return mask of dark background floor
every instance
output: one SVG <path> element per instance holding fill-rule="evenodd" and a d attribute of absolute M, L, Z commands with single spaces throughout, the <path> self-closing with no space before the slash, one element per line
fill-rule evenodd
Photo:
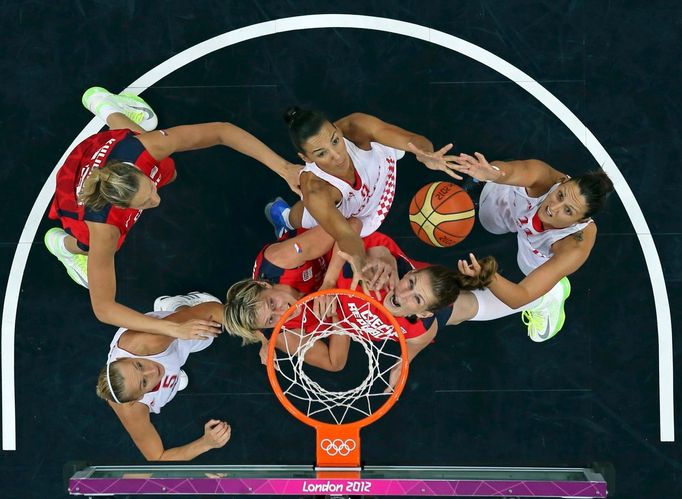
<path fill-rule="evenodd" d="M 674 1 L 459 1 L 145 2 L 1 2 L 0 11 L 2 93 L 0 179 L 6 187 L 0 206 L 5 214 L 0 232 L 0 275 L 6 276 L 27 214 L 53 166 L 92 116 L 79 105 L 83 89 L 96 84 L 116 92 L 171 56 L 210 37 L 258 22 L 300 14 L 349 13 L 388 17 L 439 29 L 481 46 L 527 72 L 561 100 L 582 120 L 613 157 L 643 209 L 661 256 L 676 331 L 680 323 L 682 229 L 680 155 L 680 64 L 682 7 Z M 414 362 L 406 390 L 395 409 L 363 433 L 363 455 L 366 463 L 406 465 L 588 465 L 595 461 L 611 462 L 616 469 L 618 498 L 682 497 L 682 459 L 679 443 L 659 443 L 657 336 L 652 293 L 639 242 L 619 199 L 615 195 L 598 219 L 599 241 L 589 261 L 574 277 L 566 325 L 558 337 L 544 345 L 529 342 L 519 317 L 447 329 Z M 406 37 L 354 29 L 317 29 L 279 34 L 234 45 L 188 65 L 144 92 L 165 126 L 225 119 L 244 127 L 291 160 L 296 159 L 280 115 L 291 103 L 324 109 L 332 119 L 360 110 L 428 136 L 437 146 L 454 140 L 458 151 L 481 151 L 492 159 L 538 157 L 573 175 L 599 166 L 561 122 L 522 89 L 477 62 L 440 47 Z M 53 223 L 43 220 L 23 278 L 16 328 L 17 451 L 1 453 L 2 497 L 63 497 L 62 467 L 67 461 L 142 462 L 112 412 L 94 396 L 95 379 L 114 330 L 94 320 L 86 292 L 68 279 L 61 265 L 43 248 L 42 235 Z M 178 154 L 179 181 L 162 191 L 162 207 L 146 212 L 118 256 L 119 300 L 143 312 L 150 309 L 155 296 L 204 289 L 222 297 L 230 283 L 249 274 L 255 253 L 273 236 L 261 208 L 274 195 L 286 193 L 286 185 L 261 166 L 225 148 Z M 312 431 L 295 421 L 275 400 L 254 348 L 242 349 L 225 336 L 210 349 L 191 358 L 187 368 L 192 384 L 153 420 L 167 445 L 179 445 L 199 436 L 205 419 L 225 417 L 234 427 L 231 443 L 196 460 L 205 463 L 310 463 L 313 458 Z M 428 248 L 413 237 L 406 218 L 410 196 L 426 181 L 444 179 L 407 158 L 400 162 L 397 199 L 382 229 L 398 240 L 410 256 L 447 264 L 470 250 L 499 257 L 506 275 L 514 275 L 514 238 L 489 236 L 478 225 L 467 241 L 448 251 Z"/>

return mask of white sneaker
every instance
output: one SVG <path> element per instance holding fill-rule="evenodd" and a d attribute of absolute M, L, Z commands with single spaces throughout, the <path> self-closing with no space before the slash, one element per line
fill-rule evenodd
<path fill-rule="evenodd" d="M 219 299 L 214 296 L 204 292 L 193 291 L 185 295 L 170 296 L 166 295 L 158 297 L 154 302 L 154 311 L 169 311 L 174 312 L 180 307 L 185 306 L 189 307 L 208 302 L 213 302 L 222 303 Z"/>
<path fill-rule="evenodd" d="M 571 288 L 568 278 L 564 277 L 547 293 L 542 298 L 541 302 L 536 308 L 522 312 L 522 320 L 528 327 L 528 335 L 532 341 L 539 342 L 547 341 L 556 335 L 564 325 L 565 319 L 564 303 L 570 294 Z"/>
<path fill-rule="evenodd" d="M 152 108 L 140 97 L 134 94 L 127 93 L 123 93 L 116 95 L 101 87 L 91 87 L 85 91 L 82 97 L 82 102 L 85 108 L 89 110 L 100 118 L 103 118 L 99 113 L 100 108 L 105 105 L 115 108 L 146 131 L 151 131 L 155 129 L 158 124 L 158 119 Z"/>
<path fill-rule="evenodd" d="M 68 274 L 74 282 L 88 289 L 87 265 L 88 257 L 83 254 L 73 254 L 67 251 L 62 250 L 61 246 L 61 242 L 67 234 L 62 228 L 54 227 L 46 232 L 44 239 L 45 246 L 66 268 Z"/>
<path fill-rule="evenodd" d="M 185 370 L 180 370 L 179 374 L 178 385 L 178 391 L 181 391 L 185 389 L 188 385 L 188 375 L 183 371 Z"/>

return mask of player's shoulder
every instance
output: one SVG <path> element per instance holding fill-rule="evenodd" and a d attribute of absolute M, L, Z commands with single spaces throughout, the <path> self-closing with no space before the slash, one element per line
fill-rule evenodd
<path fill-rule="evenodd" d="M 597 228 L 595 223 L 591 221 L 587 225 L 572 232 L 552 244 L 552 250 L 554 254 L 558 256 L 563 254 L 578 253 L 589 253 L 596 242 Z"/>
<path fill-rule="evenodd" d="M 305 194 L 312 195 L 333 195 L 335 191 L 339 191 L 335 187 L 326 180 L 318 176 L 312 172 L 304 172 L 300 175 L 300 186 L 305 198 Z"/>

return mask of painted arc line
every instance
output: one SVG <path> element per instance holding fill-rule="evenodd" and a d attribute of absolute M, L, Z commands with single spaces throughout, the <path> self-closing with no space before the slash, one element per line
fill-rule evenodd
<path fill-rule="evenodd" d="M 596 138 L 566 106 L 527 74 L 490 52 L 460 38 L 416 24 L 379 17 L 339 14 L 325 14 L 293 17 L 259 23 L 222 34 L 195 45 L 174 56 L 147 72 L 128 86 L 126 90 L 138 94 L 174 71 L 208 54 L 237 43 L 265 36 L 292 31 L 326 28 L 352 28 L 386 32 L 422 40 L 457 52 L 485 65 L 516 83 L 538 100 L 569 128 L 609 175 L 632 223 L 643 251 L 653 290 L 658 330 L 660 441 L 674 441 L 673 363 L 672 358 L 672 329 L 667 291 L 658 252 L 643 214 L 628 184 L 610 156 Z M 56 165 L 36 199 L 25 224 L 10 270 L 3 308 L 1 339 L 2 387 L 2 434 L 3 450 L 16 450 L 15 396 L 14 391 L 14 337 L 17 307 L 23 272 L 39 225 L 54 192 L 56 172 L 72 148 L 86 137 L 100 130 L 102 122 L 94 117 L 73 142 Z"/>

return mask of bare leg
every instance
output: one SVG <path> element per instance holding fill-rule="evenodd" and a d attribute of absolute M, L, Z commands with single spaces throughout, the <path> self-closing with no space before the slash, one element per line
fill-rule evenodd
<path fill-rule="evenodd" d="M 117 112 L 109 115 L 106 120 L 107 124 L 111 130 L 125 129 L 129 129 L 139 133 L 145 133 L 145 130 L 131 120 L 123 114 Z"/>
<path fill-rule="evenodd" d="M 75 254 L 87 254 L 87 251 L 82 250 L 77 244 L 76 239 L 72 236 L 67 234 L 64 240 L 64 246 L 70 253 Z"/>
<path fill-rule="evenodd" d="M 295 237 L 273 244 L 266 248 L 264 256 L 270 262 L 278 267 L 291 269 L 301 266 L 307 261 L 321 257 L 331 249 L 334 243 L 334 239 L 321 227 L 317 226 Z"/>
<path fill-rule="evenodd" d="M 316 226 L 294 237 L 273 244 L 267 247 L 264 254 L 265 258 L 271 263 L 281 268 L 288 269 L 296 268 L 302 265 L 306 262 L 323 256 L 332 249 L 335 242 L 333 238 L 320 226 Z M 362 224 L 357 218 L 350 218 L 348 221 L 352 228 L 359 234 L 362 228 Z M 344 262 L 342 259 L 340 269 Z"/>
<path fill-rule="evenodd" d="M 303 201 L 299 201 L 291 207 L 289 214 L 289 222 L 293 228 L 302 228 L 302 217 L 304 209 Z"/>

